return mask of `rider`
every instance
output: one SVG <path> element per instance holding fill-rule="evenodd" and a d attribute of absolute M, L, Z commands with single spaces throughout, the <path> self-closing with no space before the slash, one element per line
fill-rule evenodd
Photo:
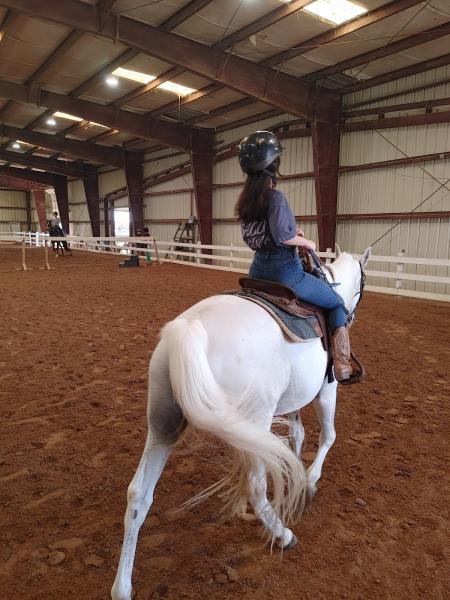
<path fill-rule="evenodd" d="M 298 256 L 297 247 L 302 247 L 306 250 L 315 251 L 316 247 L 314 242 L 305 238 L 302 230 L 297 228 L 294 216 L 285 195 L 276 188 L 278 171 L 282 149 L 277 137 L 268 131 L 257 131 L 242 140 L 239 146 L 239 163 L 247 177 L 235 209 L 240 222 L 244 241 L 255 253 L 249 272 L 250 277 L 276 281 L 288 286 L 294 290 L 298 297 L 308 303 L 327 309 L 328 313 L 328 320 L 332 335 L 332 345 L 335 377 L 339 382 L 351 379 L 350 348 L 347 321 L 347 312 L 342 299 L 328 284 L 303 270 L 302 263 Z"/>
<path fill-rule="evenodd" d="M 58 212 L 54 211 L 56 212 L 53 212 L 53 218 L 51 219 L 51 223 L 52 227 L 58 228 L 62 229 L 61 220 L 59 217 Z"/>

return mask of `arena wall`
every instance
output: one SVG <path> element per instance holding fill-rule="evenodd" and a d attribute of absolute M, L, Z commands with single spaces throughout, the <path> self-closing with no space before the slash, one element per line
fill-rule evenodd
<path fill-rule="evenodd" d="M 376 219 L 369 216 L 343 219 L 343 215 L 369 215 L 379 213 L 407 213 L 438 188 L 450 175 L 450 160 L 443 157 L 436 160 L 394 167 L 382 167 L 341 173 L 339 183 L 337 241 L 342 247 L 358 253 L 396 223 L 396 218 Z M 450 152 L 450 123 L 342 133 L 340 166 L 352 166 L 426 154 Z M 376 254 L 395 256 L 403 251 L 406 256 L 450 258 L 450 224 L 448 218 L 413 218 L 404 220 L 375 247 Z M 450 96 L 450 83 L 437 83 L 450 77 L 450 67 L 444 67 L 350 94 L 343 99 L 343 111 L 349 110 L 355 105 L 362 108 Z M 148 189 L 144 201 L 144 215 L 153 235 L 162 240 L 171 240 L 178 224 L 195 211 L 191 175 L 187 174 Z M 315 191 L 314 187 L 311 137 L 283 139 L 284 151 L 282 169 L 283 175 L 303 174 L 303 177 L 280 182 L 279 186 L 287 195 L 294 211 L 299 217 L 315 215 Z M 241 245 L 240 227 L 232 220 L 239 184 L 244 178 L 234 157 L 217 163 L 214 168 L 213 217 L 213 243 L 217 245 Z M 279 123 L 293 121 L 293 115 L 283 115 L 216 134 L 216 144 L 219 148 L 241 138 L 258 127 L 263 129 Z M 188 156 L 182 153 L 166 158 L 168 150 L 162 150 L 144 164 L 144 178 L 188 160 Z M 450 206 L 449 184 L 435 193 L 415 212 L 449 211 Z M 114 171 L 101 175 L 100 191 L 101 195 L 125 185 L 123 171 Z M 75 233 L 86 234 L 89 229 L 87 209 L 82 203 L 73 208 Z M 78 181 L 71 184 L 71 202 L 85 202 L 82 186 Z M 317 229 L 315 220 L 302 222 L 300 217 L 299 223 L 309 238 L 317 239 Z M 404 283 L 422 290 L 440 292 L 444 286 L 434 283 Z M 447 275 L 447 267 L 417 267 L 417 272 L 436 275 Z M 396 265 L 377 264 L 377 270 L 395 270 Z M 389 113 L 388 117 L 418 113 L 413 110 Z M 374 284 L 394 286 L 395 281 L 374 280 Z M 433 84 L 437 86 L 405 93 L 409 89 Z M 116 202 L 116 206 L 127 206 L 127 197 Z M 387 96 L 386 100 L 376 101 L 372 99 Z"/>
<path fill-rule="evenodd" d="M 26 192 L 6 189 L 0 189 L 0 231 L 2 232 L 17 231 L 17 225 L 20 225 L 19 230 L 27 229 L 27 219 L 26 196 Z"/>

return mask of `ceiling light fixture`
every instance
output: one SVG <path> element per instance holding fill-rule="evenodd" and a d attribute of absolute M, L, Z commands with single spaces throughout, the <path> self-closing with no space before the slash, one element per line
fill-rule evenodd
<path fill-rule="evenodd" d="M 134 81 L 144 84 L 147 84 L 157 78 L 151 75 L 119 67 L 113 71 L 113 75 Z"/>
<path fill-rule="evenodd" d="M 120 67 L 113 71 L 113 74 L 145 85 L 156 79 L 156 76 L 154 76 Z M 186 96 L 198 90 L 172 82 L 167 81 L 157 86 L 157 89 L 162 89 L 176 94 L 179 96 Z"/>
<path fill-rule="evenodd" d="M 79 122 L 83 121 L 83 119 L 79 117 L 68 114 L 63 112 L 58 111 L 53 114 L 54 117 L 57 117 L 75 121 Z"/>
<path fill-rule="evenodd" d="M 302 9 L 334 24 L 338 25 L 351 20 L 360 15 L 368 12 L 368 9 L 362 6 L 348 0 L 316 0 Z"/>
<path fill-rule="evenodd" d="M 105 78 L 105 82 L 108 86 L 113 87 L 117 87 L 119 83 L 119 82 L 118 78 L 112 75 L 109 76 Z"/>
<path fill-rule="evenodd" d="M 186 96 L 196 91 L 195 89 L 172 82 L 168 81 L 157 87 L 172 92 L 180 96 Z"/>
<path fill-rule="evenodd" d="M 16 141 L 12 144 L 12 148 L 16 149 L 20 149 L 21 147 L 18 141 Z"/>
<path fill-rule="evenodd" d="M 46 124 L 50 126 L 56 126 L 56 121 L 53 117 L 49 117 L 46 121 Z"/>

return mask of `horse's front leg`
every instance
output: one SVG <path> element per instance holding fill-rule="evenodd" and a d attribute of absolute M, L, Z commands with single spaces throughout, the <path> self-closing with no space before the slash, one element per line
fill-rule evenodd
<path fill-rule="evenodd" d="M 289 438 L 291 447 L 295 455 L 301 460 L 301 451 L 305 436 L 305 431 L 301 420 L 300 411 L 295 411 L 287 414 L 289 425 Z"/>
<path fill-rule="evenodd" d="M 319 446 L 317 453 L 313 462 L 307 470 L 308 482 L 307 487 L 309 498 L 313 497 L 316 492 L 317 487 L 317 483 L 321 476 L 322 468 L 325 458 L 329 450 L 335 441 L 336 435 L 334 423 L 337 389 L 337 382 L 329 383 L 326 378 L 318 395 L 314 400 L 313 403 L 320 426 Z"/>
<path fill-rule="evenodd" d="M 250 476 L 250 491 L 249 500 L 255 513 L 259 518 L 272 538 L 276 538 L 279 546 L 285 549 L 289 549 L 295 546 L 298 540 L 291 530 L 285 526 L 274 510 L 267 497 L 267 482 L 264 464 L 258 460 L 257 466 Z"/>

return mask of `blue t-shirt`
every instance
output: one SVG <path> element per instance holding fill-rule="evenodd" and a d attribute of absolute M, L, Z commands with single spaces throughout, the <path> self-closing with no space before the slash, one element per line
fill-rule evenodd
<path fill-rule="evenodd" d="M 283 242 L 292 238 L 296 235 L 296 225 L 295 218 L 286 198 L 286 197 L 281 191 L 272 189 L 267 192 L 268 196 L 268 209 L 267 218 L 241 225 L 244 242 L 253 250 L 273 250 L 277 248 L 287 248 L 283 244 Z"/>

